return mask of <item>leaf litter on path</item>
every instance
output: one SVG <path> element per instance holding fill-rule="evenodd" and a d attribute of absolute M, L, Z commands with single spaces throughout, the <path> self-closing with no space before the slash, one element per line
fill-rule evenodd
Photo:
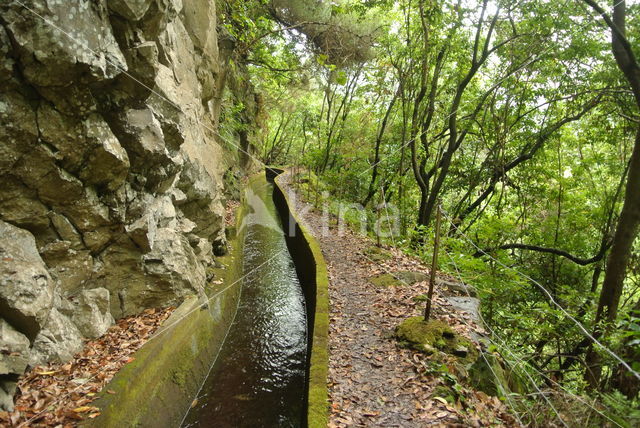
<path fill-rule="evenodd" d="M 134 360 L 132 354 L 140 348 L 176 308 L 171 307 L 163 309 L 148 309 L 137 315 L 120 319 L 102 336 L 98 339 L 87 341 L 82 351 L 75 355 L 71 361 L 64 363 L 50 363 L 44 366 L 36 366 L 27 371 L 19 380 L 14 412 L 0 412 L 0 426 L 51 427 L 72 427 L 87 419 L 92 419 L 100 415 L 98 407 L 89 405 L 103 388 L 124 365 Z M 106 390 L 110 394 L 115 394 L 113 390 Z"/>

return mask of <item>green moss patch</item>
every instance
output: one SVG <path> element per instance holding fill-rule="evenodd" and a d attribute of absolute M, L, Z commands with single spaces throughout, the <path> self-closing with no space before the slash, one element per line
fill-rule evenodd
<path fill-rule="evenodd" d="M 418 282 L 425 281 L 428 279 L 427 275 L 421 272 L 407 271 L 400 271 L 397 272 L 381 274 L 370 278 L 370 282 L 375 285 L 381 287 L 391 287 L 407 285 L 412 285 Z"/>
<path fill-rule="evenodd" d="M 394 272 L 392 275 L 399 280 L 408 285 L 411 285 L 420 282 L 426 281 L 429 279 L 427 274 L 421 272 L 413 271 L 401 271 L 397 272 Z"/>
<path fill-rule="evenodd" d="M 381 274 L 373 277 L 369 279 L 372 284 L 379 287 L 391 287 L 402 286 L 405 284 L 401 281 L 390 274 L 386 273 L 385 274 Z"/>
<path fill-rule="evenodd" d="M 453 355 L 466 362 L 473 362 L 477 357 L 477 352 L 472 342 L 456 333 L 452 328 L 443 322 L 438 320 L 431 320 L 426 323 L 422 317 L 412 317 L 402 322 L 396 329 L 395 336 L 401 345 L 430 355 L 439 351 L 448 354 Z"/>
<path fill-rule="evenodd" d="M 363 251 L 364 255 L 373 261 L 379 262 L 388 260 L 392 258 L 392 254 L 391 253 L 376 246 L 372 246 L 367 248 Z"/>

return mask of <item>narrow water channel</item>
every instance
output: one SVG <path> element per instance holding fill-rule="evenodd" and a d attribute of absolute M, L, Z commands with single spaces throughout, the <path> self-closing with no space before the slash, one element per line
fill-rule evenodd
<path fill-rule="evenodd" d="M 242 293 L 237 314 L 221 351 L 194 405 L 185 418 L 183 426 L 232 427 L 297 427 L 302 425 L 305 399 L 306 329 L 306 316 L 304 298 L 292 259 L 287 248 L 281 225 L 272 198 L 273 186 L 264 180 L 255 180 L 247 193 L 247 213 L 242 225 L 245 229 Z"/>

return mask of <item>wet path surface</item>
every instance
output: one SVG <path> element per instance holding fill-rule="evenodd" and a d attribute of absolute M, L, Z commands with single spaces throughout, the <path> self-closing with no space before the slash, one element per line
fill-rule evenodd
<path fill-rule="evenodd" d="M 296 427 L 301 425 L 304 410 L 306 346 L 306 318 L 303 294 L 281 228 L 272 199 L 272 186 L 261 180 L 247 192 L 248 212 L 243 222 L 246 232 L 244 242 L 243 289 L 239 308 L 222 350 L 193 407 L 186 416 L 183 426 L 248 427 Z"/>

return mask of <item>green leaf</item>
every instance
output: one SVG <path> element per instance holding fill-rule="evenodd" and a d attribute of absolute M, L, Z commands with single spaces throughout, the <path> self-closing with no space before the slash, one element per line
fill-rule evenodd
<path fill-rule="evenodd" d="M 328 58 L 328 56 L 324 54 L 321 54 L 316 57 L 316 61 L 319 62 L 317 63 L 323 66 L 325 65 Z"/>

